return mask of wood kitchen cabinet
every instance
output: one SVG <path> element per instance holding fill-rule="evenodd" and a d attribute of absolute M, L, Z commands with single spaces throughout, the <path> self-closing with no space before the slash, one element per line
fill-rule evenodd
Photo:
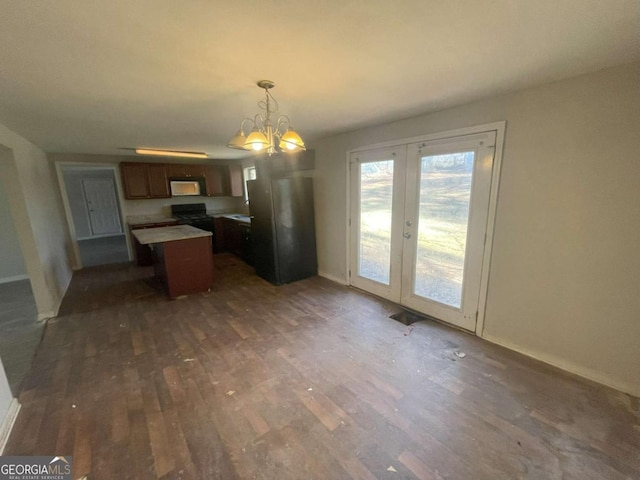
<path fill-rule="evenodd" d="M 244 195 L 243 173 L 241 165 L 230 165 L 225 167 L 226 169 L 225 183 L 226 192 L 227 196 L 236 197 L 243 197 Z"/>
<path fill-rule="evenodd" d="M 180 177 L 184 178 L 195 177 L 204 177 L 207 166 L 205 165 L 178 164 L 177 164 L 168 164 L 169 170 L 169 177 Z"/>
<path fill-rule="evenodd" d="M 224 176 L 226 172 L 225 173 L 224 167 L 218 166 L 206 166 L 204 172 L 206 186 L 207 196 L 223 196 L 227 195 L 225 188 Z"/>
<path fill-rule="evenodd" d="M 166 165 L 162 164 L 140 163 L 136 163 L 122 162 L 120 167 L 124 190 L 125 199 L 169 198 L 170 195 Z"/>
<path fill-rule="evenodd" d="M 223 217 L 219 217 L 215 219 L 215 232 L 218 251 L 228 251 L 243 259 L 246 263 L 253 265 L 254 258 L 251 231 L 251 225 L 246 223 Z"/>
<path fill-rule="evenodd" d="M 222 227 L 223 225 L 224 249 L 242 258 L 242 249 L 243 245 L 242 238 L 242 231 L 239 223 L 234 220 L 223 218 Z"/>
<path fill-rule="evenodd" d="M 169 179 L 174 178 L 205 178 L 207 196 L 220 196 L 243 197 L 244 193 L 242 165 L 222 165 L 159 164 L 155 163 L 122 162 L 120 166 L 124 189 L 124 195 L 126 199 L 170 198 Z"/>
<path fill-rule="evenodd" d="M 148 164 L 149 193 L 151 198 L 166 198 L 170 196 L 170 192 L 169 187 L 166 166 L 161 164 Z"/>
<path fill-rule="evenodd" d="M 206 166 L 204 173 L 206 182 L 207 196 L 221 196 L 244 197 L 244 191 L 242 165 L 229 165 L 227 166 Z"/>
<path fill-rule="evenodd" d="M 209 291 L 213 283 L 213 266 L 211 236 L 158 243 L 153 245 L 153 258 L 155 275 L 164 285 L 170 298 L 175 298 L 185 295 Z"/>

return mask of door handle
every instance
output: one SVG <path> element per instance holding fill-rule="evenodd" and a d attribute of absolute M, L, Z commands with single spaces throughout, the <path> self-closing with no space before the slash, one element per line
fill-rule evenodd
<path fill-rule="evenodd" d="M 404 232 L 403 235 L 404 238 L 407 239 L 411 238 L 411 234 L 408 232 Z"/>

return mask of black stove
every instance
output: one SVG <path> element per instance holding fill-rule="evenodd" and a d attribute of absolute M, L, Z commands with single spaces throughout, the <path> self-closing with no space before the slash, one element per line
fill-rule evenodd
<path fill-rule="evenodd" d="M 171 216 L 178 221 L 179 224 L 186 225 L 190 225 L 200 229 L 214 233 L 214 224 L 213 217 L 206 214 L 206 205 L 203 203 L 195 203 L 193 204 L 183 204 L 171 205 Z"/>

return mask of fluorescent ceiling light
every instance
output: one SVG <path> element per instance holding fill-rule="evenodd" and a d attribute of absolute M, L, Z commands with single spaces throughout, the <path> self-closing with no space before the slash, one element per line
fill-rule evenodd
<path fill-rule="evenodd" d="M 208 158 L 207 154 L 202 152 L 191 152 L 181 151 L 163 150 L 155 149 L 139 148 L 135 149 L 136 154 L 143 155 L 168 156 L 176 157 L 197 158 Z"/>

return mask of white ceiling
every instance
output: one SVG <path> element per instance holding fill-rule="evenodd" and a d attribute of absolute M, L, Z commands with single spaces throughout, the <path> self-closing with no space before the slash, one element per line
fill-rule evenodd
<path fill-rule="evenodd" d="M 411 116 L 640 59 L 640 3 L 636 0 L 356 0 L 272 0 L 268 1 L 146 0 L 76 1 L 0 0 L 0 121 L 49 152 L 128 154 L 117 148 L 141 146 L 172 149 L 206 151 L 214 158 L 235 158 L 244 154 L 224 147 L 243 117 L 255 115 L 262 92 L 254 83 L 264 78 L 277 82 L 273 94 L 307 143 L 326 135 Z"/>

